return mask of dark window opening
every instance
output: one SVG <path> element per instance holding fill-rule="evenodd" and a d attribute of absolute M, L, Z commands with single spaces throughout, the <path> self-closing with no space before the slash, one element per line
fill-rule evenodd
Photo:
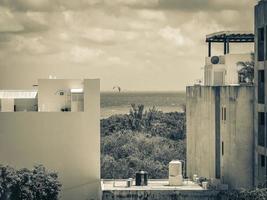
<path fill-rule="evenodd" d="M 223 106 L 221 109 L 221 119 L 222 121 L 226 121 L 226 107 Z"/>
<path fill-rule="evenodd" d="M 264 61 L 264 43 L 265 39 L 264 34 L 264 28 L 259 28 L 258 31 L 258 61 Z"/>
<path fill-rule="evenodd" d="M 264 72 L 266 71 L 262 70 L 258 70 L 258 103 L 264 104 L 265 100 L 265 76 Z"/>
<path fill-rule="evenodd" d="M 265 38 L 265 49 L 267 49 L 267 26 L 266 27 L 265 26 L 266 30 L 265 34 L 266 32 L 265 36 L 266 40 Z M 267 60 L 267 50 L 265 50 L 265 60 Z"/>
<path fill-rule="evenodd" d="M 258 115 L 258 145 L 260 146 L 264 146 L 265 144 L 264 145 L 265 141 L 265 113 L 263 112 L 259 112 Z"/>
<path fill-rule="evenodd" d="M 262 158 L 260 158 L 261 162 L 261 167 L 265 167 L 265 156 L 263 155 L 259 156 Z"/>
<path fill-rule="evenodd" d="M 224 142 L 222 140 L 222 157 L 224 154 Z"/>

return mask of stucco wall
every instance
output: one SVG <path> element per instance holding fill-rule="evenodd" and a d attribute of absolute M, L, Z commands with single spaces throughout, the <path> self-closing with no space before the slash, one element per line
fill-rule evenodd
<path fill-rule="evenodd" d="M 221 158 L 221 166 L 222 178 L 223 182 L 227 183 L 230 187 L 235 188 L 250 188 L 253 184 L 253 114 L 253 98 L 254 96 L 253 87 L 248 86 L 248 87 L 243 86 L 241 87 L 221 87 L 221 108 L 222 106 L 226 107 L 226 121 L 223 123 L 221 119 L 221 132 L 221 142 L 224 141 L 224 154 Z"/>
<path fill-rule="evenodd" d="M 36 164 L 42 164 L 48 169 L 58 171 L 60 179 L 63 184 L 62 199 L 67 200 L 76 200 L 97 199 L 99 194 L 100 178 L 100 124 L 99 126 L 100 109 L 99 80 L 85 80 L 85 112 L 75 113 L 50 112 L 8 113 L 0 113 L 0 160 L 1 164 L 8 164 L 17 168 L 27 167 L 31 168 Z"/>
<path fill-rule="evenodd" d="M 70 79 L 39 79 L 38 82 L 38 100 L 39 110 L 44 112 L 59 111 L 65 106 L 69 107 L 71 106 L 71 102 L 70 89 L 78 89 L 83 88 L 83 80 L 75 79 L 76 80 Z M 65 91 L 63 96 L 59 95 L 59 91 Z"/>
<path fill-rule="evenodd" d="M 233 188 L 247 188 L 252 186 L 253 174 L 253 93 L 253 87 L 247 86 L 226 86 L 220 87 L 198 86 L 187 87 L 187 172 L 190 177 L 194 174 L 204 177 L 211 178 L 216 178 L 216 163 L 219 164 L 221 181 Z M 226 107 L 226 121 L 222 121 L 221 116 L 221 108 Z M 224 143 L 224 154 L 222 157 L 222 140 Z M 219 134 L 219 142 L 216 143 L 216 133 Z M 219 91 L 216 95 L 216 90 Z M 219 116 L 216 120 L 216 115 Z M 216 152 L 218 153 L 216 157 Z"/>
<path fill-rule="evenodd" d="M 187 176 L 192 177 L 195 173 L 208 178 L 215 177 L 215 119 L 215 102 L 214 91 L 212 87 L 204 87 L 196 86 L 194 87 L 187 87 L 186 98 L 186 113 L 187 135 Z"/>

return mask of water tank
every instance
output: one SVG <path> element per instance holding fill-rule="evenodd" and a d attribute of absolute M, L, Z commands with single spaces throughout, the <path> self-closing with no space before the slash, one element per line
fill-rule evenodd
<path fill-rule="evenodd" d="M 145 171 L 138 171 L 137 173 L 136 171 L 135 185 L 138 186 L 147 186 L 148 184 L 148 173 Z"/>
<path fill-rule="evenodd" d="M 179 186 L 183 185 L 182 168 L 182 162 L 178 161 L 179 160 L 174 160 L 169 163 L 169 185 L 172 186 Z"/>

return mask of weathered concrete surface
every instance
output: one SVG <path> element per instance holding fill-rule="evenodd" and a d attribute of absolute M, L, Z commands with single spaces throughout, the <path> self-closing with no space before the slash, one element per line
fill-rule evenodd
<path fill-rule="evenodd" d="M 125 191 L 104 191 L 102 195 L 102 200 L 216 200 L 217 198 L 217 192 L 211 191 L 181 191 L 137 191 L 131 190 Z"/>
<path fill-rule="evenodd" d="M 189 181 L 184 181 L 183 186 L 169 186 L 168 180 L 148 180 L 148 186 L 136 186 L 126 187 L 126 180 L 115 180 L 115 187 L 112 180 L 103 180 L 101 185 L 102 189 L 102 200 L 216 200 L 217 198 L 218 192 L 214 191 L 206 190 L 194 183 Z"/>
<path fill-rule="evenodd" d="M 256 5 L 255 10 L 255 65 L 254 76 L 255 82 L 254 80 L 255 86 L 255 96 L 254 119 L 254 137 L 255 135 L 254 143 L 255 147 L 254 156 L 254 185 L 256 186 L 259 184 L 265 183 L 266 179 L 267 171 L 267 144 L 266 119 L 265 120 L 265 127 L 259 128 L 258 125 L 259 122 L 258 117 L 259 112 L 265 113 L 265 118 L 266 118 L 267 106 L 266 96 L 267 92 L 267 83 L 266 79 L 267 75 L 267 51 L 266 47 L 267 33 L 267 1 L 262 0 Z M 265 91 L 265 103 L 258 103 L 258 74 L 259 70 L 264 70 L 265 78 L 263 90 Z M 264 147 L 258 145 L 258 134 L 260 129 L 262 132 L 262 128 L 265 135 L 265 143 Z M 264 41 L 262 45 L 259 44 L 259 29 L 264 28 Z M 265 156 L 265 166 L 262 166 L 261 160 L 261 156 Z M 264 59 L 261 61 L 259 61 L 260 54 L 264 56 Z"/>
<path fill-rule="evenodd" d="M 223 183 L 227 184 L 232 188 L 250 188 L 253 184 L 253 108 L 254 87 L 249 86 L 193 86 L 187 88 L 187 150 L 187 175 L 191 178 L 194 174 L 211 179 L 218 179 Z M 225 118 L 222 114 L 223 109 L 226 109 Z"/>

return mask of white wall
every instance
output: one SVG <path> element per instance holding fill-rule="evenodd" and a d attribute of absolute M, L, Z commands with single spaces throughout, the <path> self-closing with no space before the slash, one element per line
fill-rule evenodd
<path fill-rule="evenodd" d="M 206 57 L 205 74 L 205 79 L 204 81 L 205 85 L 210 86 L 214 86 L 218 85 L 218 86 L 235 84 L 239 84 L 238 75 L 238 70 L 237 63 L 241 61 L 246 62 L 252 61 L 252 57 L 250 53 L 246 53 L 248 54 L 227 54 L 223 56 L 219 56 L 222 61 L 221 63 L 217 64 L 212 64 L 210 60 L 211 60 L 211 57 Z M 214 76 L 215 71 L 216 72 L 221 72 L 223 75 L 224 81 L 220 81 L 218 82 Z"/>
<path fill-rule="evenodd" d="M 252 57 L 250 53 L 246 54 L 226 54 L 225 57 L 225 63 L 227 72 L 225 75 L 225 83 L 226 85 L 233 84 L 238 84 L 238 72 L 237 63 L 241 61 L 246 62 L 248 62 L 252 60 Z"/>
<path fill-rule="evenodd" d="M 99 91 L 100 87 L 99 80 L 85 80 L 85 112 L 75 113 L 48 112 L 14 113 L 0 113 L 0 152 L 1 164 L 8 164 L 17 168 L 27 167 L 31 168 L 36 164 L 42 164 L 50 170 L 56 170 L 59 174 L 60 180 L 63 184 L 62 199 L 67 200 L 80 200 L 95 199 L 99 198 L 100 174 L 100 97 Z"/>
<path fill-rule="evenodd" d="M 43 112 L 51 112 L 56 111 L 60 112 L 63 107 L 68 106 L 66 107 L 71 107 L 71 102 L 70 89 L 84 88 L 83 87 L 83 80 L 62 79 L 42 79 L 38 80 L 38 102 L 39 110 Z M 59 95 L 59 91 L 62 91 L 60 90 L 65 91 L 63 96 Z"/>
<path fill-rule="evenodd" d="M 14 99 L 1 99 L 1 112 L 14 112 Z"/>

